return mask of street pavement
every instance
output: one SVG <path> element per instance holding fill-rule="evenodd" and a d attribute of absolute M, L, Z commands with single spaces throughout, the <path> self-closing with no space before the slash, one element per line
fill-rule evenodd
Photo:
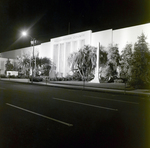
<path fill-rule="evenodd" d="M 150 108 L 149 109 L 150 100 L 143 96 L 107 93 L 100 91 L 90 91 L 82 88 L 82 86 L 76 85 L 76 89 L 70 89 L 71 86 L 74 87 L 75 85 L 62 85 L 58 87 L 60 84 L 49 84 L 34 82 L 32 86 L 26 79 L 24 83 L 8 81 L 0 80 L 0 147 L 5 148 L 13 147 L 18 148 L 22 147 L 25 148 L 45 148 L 49 147 L 56 148 L 84 148 L 82 147 L 91 148 L 149 148 L 149 138 L 150 132 L 149 128 L 150 120 L 149 114 Z M 113 90 L 118 90 L 114 89 L 110 89 Z"/>
<path fill-rule="evenodd" d="M 135 95 L 148 96 L 149 98 L 150 94 L 150 89 L 138 89 L 132 88 L 127 85 L 124 83 L 97 83 L 85 82 L 85 83 L 81 81 L 49 81 L 47 82 L 43 81 L 41 82 L 33 82 L 33 84 L 40 85 L 45 85 L 57 87 L 60 87 L 74 89 L 82 89 L 94 91 L 100 91 L 109 93 L 119 93 L 124 94 Z M 29 79 L 21 79 L 5 78 L 1 78 L 2 81 L 8 81 L 24 83 L 31 83 Z"/>

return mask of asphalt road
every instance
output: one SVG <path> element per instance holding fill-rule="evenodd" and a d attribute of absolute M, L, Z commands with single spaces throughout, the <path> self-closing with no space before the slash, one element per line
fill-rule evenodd
<path fill-rule="evenodd" d="M 100 148 L 149 148 L 148 138 L 149 140 L 149 114 L 148 114 L 150 106 L 149 102 L 149 98 L 145 98 L 137 96 L 131 96 L 122 94 L 115 94 L 89 91 L 77 90 L 45 86 L 41 86 L 29 84 L 25 84 L 1 81 L 0 82 L 0 148 L 44 148 L 48 147 L 57 148 L 57 147 L 64 148 L 72 147 L 77 148 L 81 147 Z"/>

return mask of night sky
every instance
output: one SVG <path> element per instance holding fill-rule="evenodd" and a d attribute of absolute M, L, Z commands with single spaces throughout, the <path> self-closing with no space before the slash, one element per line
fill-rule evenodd
<path fill-rule="evenodd" d="M 115 29 L 138 25 L 150 22 L 150 0 L 35 0 L 0 0 L 0 52 L 12 50 L 24 47 L 30 46 L 30 38 L 21 38 L 21 30 L 28 30 L 29 34 L 33 37 L 37 39 L 40 43 L 49 41 L 52 38 L 57 37 L 88 30 L 92 30 L 93 32 L 108 29 Z"/>

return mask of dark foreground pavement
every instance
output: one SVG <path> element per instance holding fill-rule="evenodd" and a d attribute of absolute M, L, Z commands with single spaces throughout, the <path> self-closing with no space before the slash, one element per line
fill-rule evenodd
<path fill-rule="evenodd" d="M 149 129 L 150 122 L 150 118 L 149 114 L 150 110 L 150 100 L 148 96 L 124 94 L 125 93 L 109 93 L 101 91 L 94 91 L 90 90 L 94 87 L 79 89 L 84 87 L 79 85 L 75 86 L 74 84 L 71 90 L 70 87 L 73 85 L 56 84 L 35 83 L 32 86 L 29 82 L 15 83 L 11 81 L 0 81 L 0 147 L 5 148 L 25 148 L 41 148 L 45 147 L 60 148 L 64 147 L 75 148 L 85 147 L 92 148 L 149 148 L 150 128 Z M 103 89 L 99 88 L 97 89 L 101 90 Z M 117 91 L 116 89 L 110 89 Z"/>
<path fill-rule="evenodd" d="M 150 105 L 149 98 L 145 96 L 133 95 L 117 93 L 108 93 L 100 91 L 91 91 L 84 89 L 71 89 L 68 87 L 53 87 L 57 84 L 46 86 L 45 84 L 37 83 L 40 85 L 32 85 L 28 83 L 17 83 L 6 81 L 0 81 L 0 147 L 5 148 L 44 148 L 50 147 L 55 148 L 84 148 L 82 147 L 91 148 L 149 148 L 149 136 L 150 130 L 149 126 L 150 122 L 149 117 Z"/>

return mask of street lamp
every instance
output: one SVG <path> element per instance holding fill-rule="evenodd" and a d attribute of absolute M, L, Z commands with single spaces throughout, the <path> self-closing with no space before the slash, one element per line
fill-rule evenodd
<path fill-rule="evenodd" d="M 32 37 L 29 35 L 28 34 L 26 31 L 23 31 L 22 34 L 22 36 L 29 36 L 31 38 L 31 42 L 30 42 L 33 47 L 33 62 L 34 60 L 34 47 L 36 43 L 36 39 Z M 33 70 L 33 63 L 32 65 L 32 76 L 31 81 L 33 84 L 33 75 L 34 77 Z M 36 64 L 35 66 L 35 71 L 36 69 Z"/>
<path fill-rule="evenodd" d="M 22 34 L 23 36 L 27 36 L 27 32 L 25 31 L 23 31 Z"/>

